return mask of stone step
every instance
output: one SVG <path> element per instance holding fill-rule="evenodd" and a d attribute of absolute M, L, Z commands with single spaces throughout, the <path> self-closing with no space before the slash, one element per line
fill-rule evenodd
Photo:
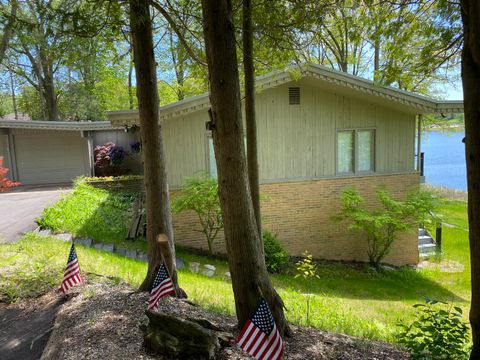
<path fill-rule="evenodd" d="M 418 230 L 418 234 L 419 238 L 421 236 L 427 235 L 427 233 L 426 229 L 422 228 L 419 228 Z"/>
<path fill-rule="evenodd" d="M 436 248 L 436 244 L 428 243 L 430 244 L 423 244 L 418 246 L 418 249 L 421 250 L 427 250 L 431 249 L 435 250 Z"/>
<path fill-rule="evenodd" d="M 435 243 L 434 239 L 430 236 L 425 235 L 423 236 L 419 236 L 418 239 L 418 243 L 419 245 L 428 244 L 435 244 Z"/>

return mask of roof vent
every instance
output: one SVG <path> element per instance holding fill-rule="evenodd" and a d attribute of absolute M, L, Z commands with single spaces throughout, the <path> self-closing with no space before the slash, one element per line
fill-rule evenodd
<path fill-rule="evenodd" d="M 292 105 L 300 105 L 300 88 L 298 87 L 289 87 L 289 104 Z"/>

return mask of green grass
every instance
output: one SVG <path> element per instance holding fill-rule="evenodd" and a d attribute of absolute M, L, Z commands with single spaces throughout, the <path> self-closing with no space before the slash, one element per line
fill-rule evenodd
<path fill-rule="evenodd" d="M 414 270 L 407 268 L 391 271 L 376 272 L 367 267 L 322 261 L 318 263 L 319 279 L 311 280 L 295 279 L 292 274 L 273 275 L 272 279 L 287 308 L 287 318 L 293 323 L 311 326 L 324 330 L 348 334 L 370 339 L 376 339 L 395 342 L 398 321 L 402 319 L 411 320 L 414 314 L 413 305 L 423 301 L 426 297 L 453 303 L 463 309 L 466 320 L 470 299 L 470 273 L 466 207 L 466 202 L 443 200 L 440 211 L 443 221 L 457 228 L 443 228 L 443 259 L 464 264 L 464 271 L 460 273 L 447 273 L 434 269 Z M 0 294 L 11 299 L 33 296 L 54 285 L 58 286 L 68 252 L 68 244 L 51 239 L 38 238 L 33 235 L 27 235 L 17 244 L 0 246 Z M 98 229 L 114 219 L 124 219 L 127 199 L 120 196 L 118 200 L 112 200 L 112 195 L 102 190 L 87 188 L 81 185 L 69 196 L 45 212 L 44 217 L 51 224 L 59 224 L 56 229 L 63 231 L 67 230 L 81 236 L 91 236 L 98 240 L 110 242 L 114 239 L 120 244 L 144 247 L 144 242 L 124 242 L 122 230 L 114 226 L 110 229 Z M 234 303 L 230 284 L 225 282 L 222 278 L 229 265 L 223 260 L 192 254 L 178 247 L 177 254 L 187 262 L 211 263 L 217 267 L 217 276 L 211 279 L 185 270 L 179 272 L 179 282 L 192 300 L 207 308 L 224 313 L 234 314 Z M 83 271 L 121 278 L 133 286 L 138 286 L 143 279 L 146 269 L 145 264 L 113 254 L 101 252 L 79 246 L 78 253 Z M 306 293 L 311 293 L 310 322 L 306 324 Z M 29 295 L 31 283 L 38 283 L 41 290 Z M 95 221 L 91 218 L 101 213 L 101 220 Z M 104 213 L 119 210 L 116 216 Z M 86 219 L 97 225 L 90 227 Z M 16 269 L 26 269 L 21 273 L 16 273 Z M 111 206 L 111 202 L 122 205 Z M 88 203 L 95 200 L 94 206 Z"/>
<path fill-rule="evenodd" d="M 41 217 L 37 220 L 42 227 L 50 229 L 55 232 L 69 232 L 76 236 L 83 237 L 89 237 L 101 242 L 122 242 L 127 234 L 131 218 L 129 211 L 134 198 L 134 194 L 108 192 L 107 190 L 96 188 L 82 182 L 77 182 L 72 193 L 64 195 L 56 204 L 45 209 Z"/>

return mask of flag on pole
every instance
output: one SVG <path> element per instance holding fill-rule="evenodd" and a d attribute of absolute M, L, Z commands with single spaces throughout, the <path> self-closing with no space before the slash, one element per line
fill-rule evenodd
<path fill-rule="evenodd" d="M 168 270 L 163 262 L 158 271 L 154 281 L 153 287 L 150 293 L 149 303 L 148 306 L 148 310 L 154 310 L 158 309 L 158 305 L 159 301 L 162 297 L 166 296 L 175 292 L 174 286 L 172 281 L 168 273 Z"/>
<path fill-rule="evenodd" d="M 81 279 L 80 269 L 77 256 L 75 249 L 74 244 L 72 244 L 64 273 L 64 276 L 60 287 L 60 291 L 64 294 L 71 288 L 75 285 L 83 282 L 82 277 Z"/>
<path fill-rule="evenodd" d="M 262 299 L 252 317 L 247 322 L 236 340 L 241 349 L 258 360 L 274 360 L 281 359 L 283 355 L 284 347 L 283 341 L 277 328 L 271 312 L 265 299 Z"/>

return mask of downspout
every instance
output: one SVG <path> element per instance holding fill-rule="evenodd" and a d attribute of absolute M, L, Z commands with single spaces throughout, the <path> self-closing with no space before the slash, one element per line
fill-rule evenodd
<path fill-rule="evenodd" d="M 422 130 L 422 121 L 423 117 L 420 113 L 417 117 L 417 170 L 420 174 L 421 172 L 422 153 L 421 150 Z M 421 175 L 420 179 L 420 183 L 424 183 L 425 181 L 425 177 Z"/>

